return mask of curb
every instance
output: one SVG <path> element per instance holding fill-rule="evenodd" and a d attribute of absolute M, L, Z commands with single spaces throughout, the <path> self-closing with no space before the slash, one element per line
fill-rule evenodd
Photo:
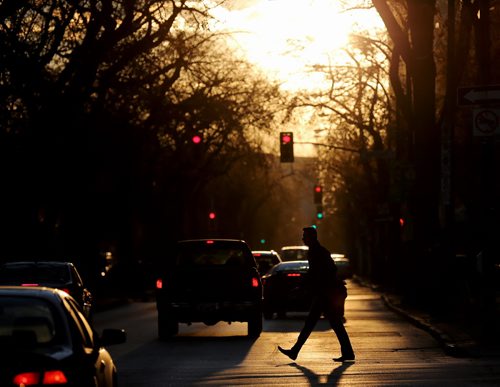
<path fill-rule="evenodd" d="M 414 315 L 405 310 L 393 304 L 387 295 L 382 295 L 381 298 L 387 307 L 405 318 L 419 328 L 429 333 L 432 337 L 438 341 L 446 354 L 455 357 L 475 357 L 469 350 L 469 349 L 457 343 L 445 332 L 431 324 L 423 318 Z M 473 346 L 477 346 L 474 343 Z"/>

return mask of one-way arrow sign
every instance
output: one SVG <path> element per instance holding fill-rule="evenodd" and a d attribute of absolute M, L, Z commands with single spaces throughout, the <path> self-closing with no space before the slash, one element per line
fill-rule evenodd
<path fill-rule="evenodd" d="M 457 95 L 457 101 L 458 105 L 465 106 L 476 105 L 493 104 L 500 103 L 500 85 L 491 85 L 489 86 L 478 86 L 458 88 Z"/>

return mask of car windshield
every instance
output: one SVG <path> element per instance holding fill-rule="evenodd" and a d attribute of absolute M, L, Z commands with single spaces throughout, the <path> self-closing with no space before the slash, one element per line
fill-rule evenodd
<path fill-rule="evenodd" d="M 175 266 L 220 266 L 224 265 L 243 266 L 255 266 L 255 262 L 250 250 L 245 249 L 243 245 L 234 243 L 212 242 L 198 242 L 194 243 L 180 243 L 175 259 Z"/>
<path fill-rule="evenodd" d="M 0 347 L 9 346 L 21 349 L 26 348 L 32 349 L 41 348 L 45 348 L 57 345 L 65 344 L 64 335 L 60 333 L 61 325 L 57 323 L 54 312 L 50 305 L 46 301 L 28 297 L 5 296 L 0 298 Z"/>
<path fill-rule="evenodd" d="M 68 268 L 64 265 L 59 265 L 39 263 L 18 263 L 10 265 L 8 263 L 0 268 L 0 284 L 9 284 L 11 285 L 24 283 L 41 284 L 64 284 L 70 282 L 70 276 Z"/>

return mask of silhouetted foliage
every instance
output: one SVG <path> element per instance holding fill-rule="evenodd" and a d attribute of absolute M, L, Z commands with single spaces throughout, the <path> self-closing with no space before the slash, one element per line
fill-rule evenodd
<path fill-rule="evenodd" d="M 190 233 L 200 225 L 188 214 L 197 209 L 191 204 L 204 201 L 200 197 L 206 184 L 229 171 L 236 160 L 261 151 L 258 145 L 264 132 L 269 132 L 280 101 L 279 91 L 247 63 L 233 57 L 221 34 L 209 31 L 210 7 L 216 6 L 217 1 L 63 1 L 34 1 L 4 2 L 0 6 L 0 129 L 5 198 L 3 202 L 2 231 L 8 243 L 3 246 L 5 256 L 63 256 L 93 265 L 103 250 L 112 249 L 123 260 L 142 260 L 169 241 Z M 197 146 L 190 141 L 194 133 L 201 134 L 203 141 Z"/>

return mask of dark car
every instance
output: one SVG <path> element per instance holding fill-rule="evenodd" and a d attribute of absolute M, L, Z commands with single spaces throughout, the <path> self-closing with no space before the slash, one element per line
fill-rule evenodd
<path fill-rule="evenodd" d="M 343 279 L 349 279 L 353 277 L 353 271 L 349 258 L 348 258 L 343 254 L 331 254 L 332 258 L 334 261 L 336 265 L 337 269 L 337 274 L 338 278 Z"/>
<path fill-rule="evenodd" d="M 213 325 L 221 321 L 230 322 L 248 322 L 248 337 L 258 337 L 262 330 L 262 285 L 255 260 L 248 245 L 243 240 L 223 239 L 199 239 L 179 241 L 170 256 L 166 256 L 161 276 L 156 283 L 156 298 L 158 314 L 158 334 L 161 340 L 177 335 L 179 323 L 203 322 L 207 325 Z"/>
<path fill-rule="evenodd" d="M 92 294 L 85 286 L 79 273 L 74 264 L 70 262 L 48 261 L 24 261 L 22 262 L 8 262 L 0 265 L 0 285 L 28 286 L 41 286 L 55 288 L 62 290 L 68 293 L 78 302 L 87 318 L 91 318 L 92 308 Z"/>
<path fill-rule="evenodd" d="M 280 256 L 283 262 L 289 261 L 306 260 L 307 258 L 307 254 L 309 249 L 308 246 L 302 245 L 299 245 L 295 246 L 285 246 L 281 247 Z"/>
<path fill-rule="evenodd" d="M 123 343 L 126 339 L 126 333 L 119 329 L 104 329 L 101 336 L 94 330 L 74 299 L 65 292 L 54 288 L 36 287 L 0 286 L 0 346 L 2 354 L 0 365 L 0 386 L 31 386 L 48 385 L 88 387 L 115 387 L 117 383 L 117 369 L 110 354 L 104 347 L 108 345 Z"/>
<path fill-rule="evenodd" d="M 259 272 L 263 276 L 270 268 L 279 263 L 282 262 L 280 255 L 276 251 L 272 250 L 257 250 L 252 252 L 257 263 Z"/>
<path fill-rule="evenodd" d="M 279 318 L 285 318 L 287 312 L 297 312 L 308 311 L 311 305 L 311 296 L 307 284 L 307 275 L 309 268 L 309 262 L 305 260 L 278 263 L 262 277 L 264 293 L 263 310 L 264 318 L 271 319 L 276 312 Z"/>

